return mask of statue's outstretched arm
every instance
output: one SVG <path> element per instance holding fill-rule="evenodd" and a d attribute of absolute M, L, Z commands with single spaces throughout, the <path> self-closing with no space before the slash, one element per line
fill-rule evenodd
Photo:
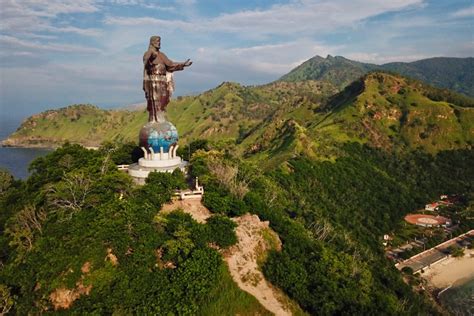
<path fill-rule="evenodd" d="M 190 66 L 192 63 L 189 59 L 182 63 L 176 62 L 171 61 L 166 55 L 162 53 L 163 60 L 166 66 L 168 72 L 169 71 L 170 72 L 183 70 L 184 68 Z"/>

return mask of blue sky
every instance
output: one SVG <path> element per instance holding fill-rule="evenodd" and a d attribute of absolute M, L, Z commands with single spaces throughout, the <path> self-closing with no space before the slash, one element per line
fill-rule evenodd
<path fill-rule="evenodd" d="M 160 1 L 140 0 L 2 0 L 0 11 L 0 115 L 4 118 L 10 115 L 25 115 L 74 103 L 91 103 L 108 107 L 125 105 L 145 100 L 141 89 L 142 57 L 151 35 L 160 35 L 162 39 L 162 51 L 174 61 L 193 60 L 194 64 L 182 72 L 176 73 L 176 95 L 195 93 L 212 88 L 224 81 L 235 81 L 246 85 L 266 83 L 276 79 L 304 61 L 314 56 L 339 55 L 359 61 L 378 63 L 397 61 L 410 61 L 437 56 L 463 57 L 474 56 L 474 2 L 470 0 L 431 1 L 417 0 L 319 0 L 261 1 L 175 0 Z"/>

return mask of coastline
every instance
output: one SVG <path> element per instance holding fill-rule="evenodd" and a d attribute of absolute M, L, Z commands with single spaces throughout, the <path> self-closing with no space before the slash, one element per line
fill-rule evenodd
<path fill-rule="evenodd" d="M 28 142 L 10 142 L 8 138 L 0 142 L 0 148 L 10 148 L 33 149 L 43 149 L 54 150 L 62 146 L 66 141 L 60 142 L 46 142 L 42 143 Z M 88 149 L 98 149 L 101 145 L 93 144 L 86 144 L 78 142 L 69 142 L 72 144 L 78 144 Z"/>
<path fill-rule="evenodd" d="M 459 258 L 451 257 L 436 263 L 425 269 L 421 275 L 427 282 L 429 288 L 434 292 L 439 292 L 440 293 L 448 288 L 460 286 L 474 279 L 474 249 L 465 249 L 465 256 Z"/>
<path fill-rule="evenodd" d="M 0 147 L 3 148 L 12 148 L 31 149 L 49 149 L 53 150 L 59 147 L 61 146 L 59 145 L 48 145 L 40 144 L 42 145 L 34 144 L 20 144 L 12 145 L 0 143 Z"/>

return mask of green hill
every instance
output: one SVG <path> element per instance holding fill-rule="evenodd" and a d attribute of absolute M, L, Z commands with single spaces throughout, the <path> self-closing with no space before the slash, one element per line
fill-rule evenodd
<path fill-rule="evenodd" d="M 350 60 L 340 56 L 333 57 L 328 54 L 327 58 L 316 56 L 310 59 L 280 78 L 279 80 L 291 82 L 305 80 L 324 80 L 332 83 L 339 88 L 343 88 L 352 82 L 370 71 L 378 70 L 391 71 L 399 74 L 426 82 L 437 87 L 450 89 L 467 95 L 474 96 L 474 58 L 459 58 L 441 57 L 426 59 L 408 63 L 399 62 L 380 65 L 359 62 Z"/>
<path fill-rule="evenodd" d="M 286 82 L 277 82 L 263 86 L 247 87 L 234 83 L 225 83 L 198 96 L 181 97 L 171 102 L 168 109 L 168 117 L 178 128 L 181 144 L 198 139 L 233 143 L 236 153 L 253 157 L 252 159 L 265 161 L 265 156 L 280 162 L 279 153 L 284 157 L 302 152 L 323 159 L 332 159 L 339 155 L 334 151 L 338 144 L 350 141 L 364 143 L 387 150 L 420 149 L 432 153 L 450 149 L 471 148 L 473 141 L 474 103 L 473 99 L 445 90 L 434 88 L 417 81 L 394 74 L 375 72 L 366 75 L 335 95 L 337 89 L 330 84 L 318 81 Z M 48 111 L 28 118 L 14 134 L 4 141 L 4 145 L 24 145 L 60 146 L 66 140 L 88 146 L 99 146 L 103 141 L 136 142 L 139 129 L 146 121 L 146 111 L 105 110 L 89 105 L 75 105 L 63 109 Z"/>
<path fill-rule="evenodd" d="M 341 154 L 338 149 L 340 145 L 349 142 L 356 142 L 389 151 L 402 151 L 418 149 L 431 153 L 452 149 L 471 148 L 474 140 L 474 100 L 448 91 L 431 87 L 414 80 L 387 73 L 371 73 L 353 83 L 344 90 L 320 104 L 308 104 L 275 113 L 271 120 L 264 121 L 249 137 L 242 140 L 241 145 L 245 147 L 245 155 L 256 161 L 263 161 L 270 166 L 277 165 L 290 157 L 303 153 L 313 158 L 333 160 Z"/>
<path fill-rule="evenodd" d="M 334 56 L 329 55 L 325 58 L 320 56 L 316 56 L 306 61 L 279 79 L 281 81 L 286 81 L 291 82 L 309 80 L 321 80 L 330 82 L 339 88 L 343 88 L 368 72 L 377 68 L 377 65 L 373 64 L 363 63 L 347 59 L 341 56 Z"/>
<path fill-rule="evenodd" d="M 167 109 L 168 118 L 177 126 L 182 142 L 199 138 L 205 138 L 213 140 L 229 138 L 234 140 L 244 136 L 263 121 L 282 109 L 298 107 L 302 104 L 319 104 L 337 91 L 331 84 L 323 82 L 308 81 L 293 83 L 276 83 L 254 87 L 245 87 L 235 83 L 225 83 L 198 96 L 182 97 L 172 100 Z M 24 121 L 16 132 L 2 143 L 6 146 L 29 146 L 58 147 L 66 141 L 81 144 L 85 146 L 98 146 L 104 141 L 114 141 L 125 142 L 137 140 L 139 130 L 147 121 L 147 115 L 145 109 L 132 111 L 128 110 L 104 110 L 91 105 L 73 105 L 68 107 L 44 112 L 30 117 Z"/>
<path fill-rule="evenodd" d="M 95 146 L 106 140 L 117 140 L 117 147 L 111 152 L 111 144 L 97 150 L 88 150 L 74 144 L 67 144 L 31 163 L 32 174 L 26 181 L 14 180 L 1 174 L 0 209 L 0 265 L 0 295 L 14 314 L 69 313 L 73 314 L 234 315 L 266 315 L 267 311 L 250 295 L 236 287 L 223 261 L 224 248 L 236 242 L 235 225 L 229 218 L 247 213 L 256 214 L 278 234 L 282 244 L 256 259 L 265 277 L 306 312 L 315 315 L 436 315 L 440 313 L 426 295 L 421 278 L 408 274 L 402 275 L 385 256 L 381 241 L 384 234 L 392 233 L 402 226 L 403 216 L 444 194 L 472 194 L 474 187 L 473 151 L 474 125 L 474 100 L 450 91 L 431 87 L 418 81 L 389 73 L 371 72 L 339 91 L 332 84 L 318 81 L 280 82 L 254 87 L 225 83 L 198 96 L 178 98 L 169 105 L 168 116 L 180 131 L 182 145 L 194 141 L 188 152 L 190 178 L 198 177 L 206 190 L 202 203 L 215 215 L 206 223 L 199 223 L 183 212 L 161 213 L 161 205 L 170 200 L 175 189 L 187 187 L 182 172 L 170 174 L 151 174 L 145 186 L 136 186 L 130 177 L 115 168 L 122 158 L 130 156 L 130 145 L 120 146 L 121 141 L 136 141 L 139 128 L 146 120 L 146 110 L 130 111 L 124 110 L 108 111 L 89 105 L 76 105 L 29 117 L 6 144 L 42 144 L 57 145 L 66 140 Z M 463 218 L 454 235 L 473 228 L 473 222 Z M 251 283 L 255 275 L 248 275 L 245 280 Z"/>
<path fill-rule="evenodd" d="M 327 114 L 322 120 L 310 125 L 314 130 L 331 138 L 355 141 L 366 142 L 375 147 L 389 148 L 394 147 L 407 147 L 413 149 L 419 148 L 432 153 L 443 150 L 470 147 L 474 140 L 474 100 L 466 98 L 461 95 L 452 94 L 443 97 L 443 91 L 403 77 L 384 73 L 371 73 L 350 85 L 346 90 L 335 96 L 320 110 Z"/>
<path fill-rule="evenodd" d="M 426 59 L 408 63 L 390 63 L 382 65 L 382 69 L 395 72 L 405 76 L 411 77 L 441 88 L 445 88 L 465 94 L 474 97 L 474 58 L 457 58 L 437 57 L 435 58 Z"/>
<path fill-rule="evenodd" d="M 87 147 L 97 146 L 102 142 L 106 140 L 128 141 L 132 139 L 131 134 L 137 132 L 146 120 L 145 111 L 110 110 L 104 110 L 92 105 L 73 105 L 63 108 L 55 110 L 49 110 L 32 116 L 26 119 L 20 126 L 3 144 L 7 146 L 56 147 L 67 141 L 81 144 Z"/>
<path fill-rule="evenodd" d="M 144 186 L 137 186 L 127 174 L 120 172 L 104 150 L 88 150 L 80 146 L 68 144 L 31 163 L 32 175 L 27 181 L 5 181 L 5 172 L 0 172 L 3 181 L 0 193 L 0 265 L 0 293 L 2 297 L 2 313 L 12 308 L 11 313 L 19 315 L 54 313 L 62 314 L 131 315 L 272 315 L 253 296 L 241 290 L 233 280 L 221 254 L 223 249 L 236 243 L 235 225 L 230 219 L 219 216 L 211 217 L 207 223 L 198 223 L 190 215 L 178 210 L 166 214 L 160 213 L 161 205 L 170 201 L 175 188 L 187 188 L 183 173 L 163 174 L 152 173 Z"/>

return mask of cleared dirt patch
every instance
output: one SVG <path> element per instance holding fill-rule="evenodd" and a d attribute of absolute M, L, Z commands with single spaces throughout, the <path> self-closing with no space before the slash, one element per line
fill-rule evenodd
<path fill-rule="evenodd" d="M 282 315 L 292 315 L 289 307 L 288 298 L 279 290 L 266 281 L 262 272 L 260 271 L 259 266 L 266 258 L 267 252 L 271 249 L 275 249 L 279 250 L 281 247 L 281 242 L 278 236 L 269 226 L 269 222 L 262 222 L 257 215 L 247 214 L 239 217 L 231 219 L 237 224 L 236 233 L 238 240 L 237 244 L 226 250 L 222 251 L 225 260 L 228 265 L 232 278 L 239 288 L 255 297 L 264 308 L 278 316 Z M 211 212 L 201 203 L 201 200 L 176 200 L 163 206 L 160 213 L 168 213 L 179 208 L 191 215 L 198 223 L 205 223 L 208 218 L 212 216 Z"/>
<path fill-rule="evenodd" d="M 197 199 L 190 199 L 188 200 L 175 200 L 170 203 L 164 204 L 161 210 L 161 213 L 169 213 L 179 208 L 183 210 L 186 213 L 190 214 L 197 222 L 201 223 L 205 223 L 207 219 L 211 216 L 211 212 L 203 205 L 202 206 L 201 200 Z"/>
<path fill-rule="evenodd" d="M 49 298 L 54 307 L 54 310 L 64 309 L 68 309 L 73 303 L 76 300 L 83 295 L 89 295 L 93 285 L 84 286 L 83 281 L 84 276 L 90 272 L 91 266 L 90 262 L 85 262 L 81 269 L 83 273 L 80 280 L 76 283 L 76 287 L 72 289 L 68 289 L 63 287 L 57 289 L 50 294 Z"/>
<path fill-rule="evenodd" d="M 260 270 L 258 264 L 259 258 L 272 247 L 281 247 L 281 243 L 276 233 L 270 230 L 268 222 L 263 222 L 255 215 L 248 214 L 233 219 L 238 225 L 236 232 L 238 239 L 238 243 L 227 251 L 224 255 L 233 279 L 241 289 L 251 294 L 268 310 L 276 315 L 291 315 L 291 312 L 284 302 L 284 296 L 281 292 L 266 281 L 263 274 Z M 270 231 L 273 235 L 271 239 L 278 240 L 278 245 L 271 245 L 265 237 Z"/>

